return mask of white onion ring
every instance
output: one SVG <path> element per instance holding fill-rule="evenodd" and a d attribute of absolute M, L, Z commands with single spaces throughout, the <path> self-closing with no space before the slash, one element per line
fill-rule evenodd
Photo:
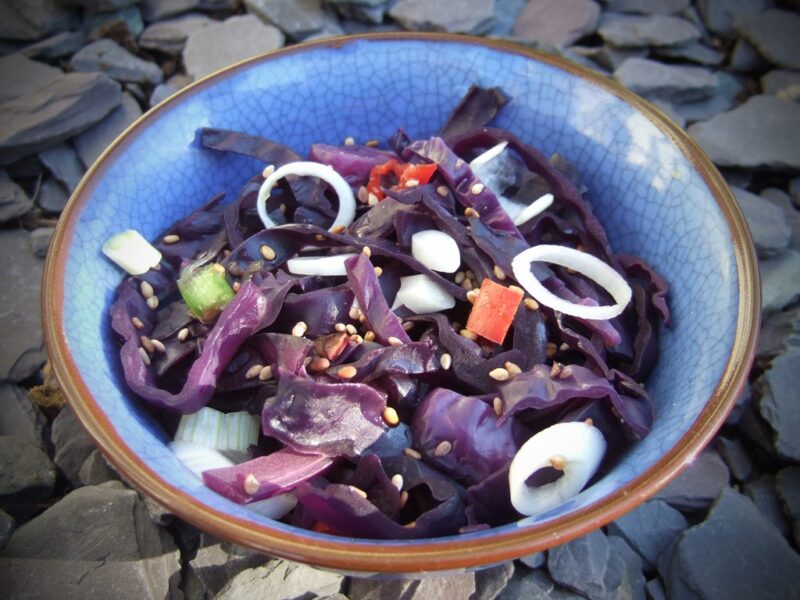
<path fill-rule="evenodd" d="M 519 226 L 525 223 L 551 206 L 554 200 L 553 194 L 547 193 L 542 196 L 524 208 L 513 220 L 514 225 Z"/>
<path fill-rule="evenodd" d="M 517 281 L 536 301 L 564 314 L 591 320 L 604 320 L 611 319 L 622 313 L 632 296 L 632 290 L 623 277 L 608 265 L 591 254 L 563 246 L 542 244 L 530 248 L 518 254 L 512 261 L 512 271 Z M 560 298 L 545 288 L 536 278 L 530 270 L 530 264 L 537 261 L 547 262 L 572 269 L 584 275 L 605 289 L 615 301 L 614 305 L 596 306 L 588 306 L 574 303 Z"/>
<path fill-rule="evenodd" d="M 509 483 L 511 502 L 515 509 L 523 515 L 530 516 L 538 514 L 555 507 L 578 494 L 598 469 L 606 450 L 606 442 L 600 430 L 587 422 L 566 422 L 556 424 L 541 431 L 532 437 L 518 450 L 511 463 L 509 471 Z M 560 478 L 548 484 L 535 487 L 528 486 L 526 481 L 533 473 L 542 468 L 556 466 L 564 472 Z"/>
<path fill-rule="evenodd" d="M 358 255 L 352 253 L 323 256 L 303 257 L 296 257 L 288 260 L 286 264 L 290 273 L 298 275 L 327 276 L 341 276 L 348 275 L 344 264 L 346 260 Z"/>
<path fill-rule="evenodd" d="M 504 151 L 508 144 L 508 141 L 503 141 L 492 147 L 476 157 L 469 163 L 470 168 L 473 169 L 489 162 L 499 156 Z"/>
<path fill-rule="evenodd" d="M 257 199 L 257 206 L 258 214 L 267 230 L 278 225 L 267 215 L 266 206 L 266 201 L 269 197 L 272 189 L 277 181 L 289 175 L 306 176 L 312 176 L 323 180 L 332 186 L 338 197 L 339 203 L 338 213 L 330 229 L 341 226 L 346 227 L 350 225 L 355 217 L 356 207 L 355 200 L 352 190 L 346 180 L 334 170 L 331 166 L 309 161 L 296 161 L 284 165 L 276 170 L 265 179 L 260 188 Z"/>

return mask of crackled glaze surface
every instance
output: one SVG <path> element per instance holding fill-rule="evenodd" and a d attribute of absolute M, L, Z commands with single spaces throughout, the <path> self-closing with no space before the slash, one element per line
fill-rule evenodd
<path fill-rule="evenodd" d="M 304 155 L 312 142 L 340 143 L 345 137 L 386 139 L 400 125 L 414 138 L 434 134 L 470 84 L 501 86 L 511 100 L 498 123 L 549 154 L 558 151 L 577 166 L 589 190 L 588 195 L 617 252 L 642 254 L 670 282 L 674 326 L 661 337 L 662 357 L 648 385 L 659 412 L 652 434 L 634 448 L 608 475 L 571 502 L 535 519 L 544 522 L 601 499 L 646 471 L 689 430 L 719 382 L 734 342 L 738 305 L 738 272 L 728 224 L 702 177 L 669 137 L 633 107 L 592 82 L 524 56 L 453 41 L 359 40 L 337 48 L 316 47 L 261 60 L 191 90 L 163 106 L 108 155 L 98 173 L 80 193 L 87 200 L 75 215 L 77 226 L 67 248 L 64 295 L 65 332 L 73 358 L 95 401 L 127 444 L 159 476 L 202 503 L 258 525 L 266 520 L 212 493 L 178 463 L 164 445 L 164 435 L 144 416 L 122 384 L 107 311 L 121 274 L 100 252 L 102 242 L 120 229 L 137 228 L 149 239 L 219 191 L 233 192 L 262 166 L 246 159 L 203 152 L 192 142 L 197 128 L 207 126 L 236 129 L 278 139 Z M 485 532 L 470 535 L 477 538 L 493 534 Z"/>

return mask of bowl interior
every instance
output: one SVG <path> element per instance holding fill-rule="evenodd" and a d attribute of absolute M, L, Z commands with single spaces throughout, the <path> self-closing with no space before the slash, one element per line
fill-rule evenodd
<path fill-rule="evenodd" d="M 297 48 L 250 62 L 198 84 L 147 114 L 101 159 L 70 203 L 52 260 L 64 269 L 56 282 L 48 283 L 63 330 L 59 334 L 73 361 L 61 374 L 79 379 L 90 395 L 71 399 L 99 415 L 125 448 L 195 507 L 222 515 L 265 535 L 288 533 L 307 536 L 310 554 L 297 557 L 314 563 L 313 542 L 327 538 L 265 519 L 213 493 L 178 463 L 164 444 L 165 436 L 124 388 L 107 311 L 122 274 L 100 254 L 101 244 L 114 232 L 133 227 L 149 239 L 221 190 L 232 200 L 242 183 L 264 167 L 249 159 L 203 151 L 193 141 L 199 126 L 235 129 L 279 140 L 304 156 L 313 142 L 340 144 L 345 137 L 384 140 L 401 126 L 414 138 L 434 135 L 470 84 L 501 87 L 511 100 L 496 123 L 546 153 L 559 152 L 577 167 L 589 189 L 588 196 L 616 251 L 641 255 L 669 281 L 674 325 L 660 334 L 661 358 L 647 385 L 656 404 L 657 418 L 651 435 L 634 446 L 611 472 L 570 502 L 543 515 L 490 531 L 470 534 L 461 541 L 480 540 L 564 517 L 614 495 L 625 485 L 646 474 L 691 431 L 716 389 L 717 405 L 709 416 L 719 422 L 733 397 L 719 398 L 718 385 L 727 376 L 740 313 L 740 279 L 730 214 L 709 187 L 708 174 L 671 129 L 597 79 L 524 54 L 463 39 L 427 38 L 362 39 Z M 700 449 L 694 445 L 683 459 Z"/>

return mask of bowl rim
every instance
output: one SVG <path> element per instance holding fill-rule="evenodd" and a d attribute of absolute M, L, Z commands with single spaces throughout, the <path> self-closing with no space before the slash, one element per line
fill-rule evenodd
<path fill-rule="evenodd" d="M 42 319 L 46 348 L 54 372 L 74 412 L 106 457 L 133 485 L 188 522 L 216 536 L 268 554 L 320 567 L 365 573 L 416 573 L 484 567 L 561 544 L 607 524 L 652 496 L 691 463 L 719 429 L 744 388 L 755 355 L 760 321 L 760 285 L 755 251 L 745 219 L 723 177 L 697 143 L 657 108 L 607 77 L 561 58 L 509 41 L 441 33 L 392 32 L 341 36 L 302 43 L 246 59 L 202 78 L 150 109 L 120 134 L 89 169 L 71 196 L 57 224 L 46 260 L 42 279 Z M 495 51 L 513 54 L 566 71 L 625 101 L 667 135 L 703 179 L 715 199 L 731 231 L 738 279 L 739 302 L 733 347 L 718 384 L 695 422 L 676 444 L 649 469 L 623 488 L 581 509 L 551 521 L 488 536 L 435 538 L 394 543 L 320 535 L 308 536 L 300 529 L 286 532 L 267 525 L 259 526 L 204 505 L 159 476 L 125 444 L 93 397 L 70 352 L 63 315 L 67 253 L 58 250 L 73 240 L 78 214 L 88 200 L 97 176 L 105 171 L 111 157 L 126 148 L 138 131 L 172 104 L 212 85 L 218 80 L 262 62 L 310 50 L 335 49 L 361 41 L 393 42 L 413 41 L 477 45 Z"/>

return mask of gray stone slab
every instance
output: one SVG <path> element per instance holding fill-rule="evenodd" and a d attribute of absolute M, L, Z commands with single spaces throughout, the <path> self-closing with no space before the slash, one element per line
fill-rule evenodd
<path fill-rule="evenodd" d="M 796 301 L 800 296 L 800 289 L 795 282 L 800 281 L 800 252 L 789 250 L 774 258 L 759 262 L 762 290 L 762 308 L 764 312 L 769 313 L 781 310 Z"/>
<path fill-rule="evenodd" d="M 717 436 L 714 442 L 714 446 L 720 456 L 726 463 L 733 478 L 739 482 L 743 483 L 752 480 L 758 473 L 757 468 L 744 443 L 737 438 L 731 438 L 723 436 Z"/>
<path fill-rule="evenodd" d="M 760 13 L 773 4 L 773 0 L 697 0 L 697 7 L 708 29 L 717 34 L 731 37 L 735 34 L 734 27 L 734 21 L 747 15 Z"/>
<path fill-rule="evenodd" d="M 615 536 L 608 536 L 609 550 L 609 560 L 606 568 L 605 581 L 605 586 L 609 593 L 604 597 L 610 600 L 645 600 L 646 596 L 645 588 L 646 581 L 642 571 L 643 567 L 642 559 L 628 544 L 623 538 Z"/>
<path fill-rule="evenodd" d="M 516 38 L 531 42 L 551 44 L 555 46 L 567 46 L 595 31 L 601 11 L 599 5 L 592 0 L 531 0 L 525 6 L 515 23 L 511 34 Z"/>
<path fill-rule="evenodd" d="M 174 94 L 179 90 L 167 84 L 160 84 L 154 88 L 149 100 L 149 106 L 153 107 Z"/>
<path fill-rule="evenodd" d="M 43 263 L 40 259 L 35 257 L 28 247 L 28 232 L 20 230 L 0 230 L 0 255 L 13 256 L 14 261 L 8 261 L 5 273 L 5 284 L 0 289 L 0 304 L 5 308 L 0 313 L 0 329 L 3 333 L 3 342 L 0 346 L 0 381 L 21 381 L 36 372 L 46 360 L 43 343 L 40 309 L 40 294 Z"/>
<path fill-rule="evenodd" d="M 645 58 L 649 53 L 648 49 L 640 48 L 618 48 L 608 45 L 601 46 L 571 46 L 570 50 L 595 62 L 606 71 L 614 71 L 626 60 L 633 57 L 640 58 Z"/>
<path fill-rule="evenodd" d="M 727 488 L 729 481 L 729 473 L 728 468 L 716 452 L 710 449 L 706 449 L 690 463 L 684 471 L 664 488 L 657 493 L 655 498 L 660 499 L 677 509 L 686 511 L 706 509 L 723 489 Z"/>
<path fill-rule="evenodd" d="M 328 0 L 327 4 L 334 7 L 336 12 L 344 18 L 377 25 L 382 23 L 388 6 L 387 0 Z M 496 0 L 498 6 L 496 11 L 509 19 L 505 33 L 510 33 L 510 29 L 514 19 L 523 6 L 525 2 L 520 0 Z"/>
<path fill-rule="evenodd" d="M 763 93 L 773 95 L 796 102 L 800 101 L 800 71 L 795 71 L 775 69 L 770 71 L 763 76 L 760 81 Z"/>
<path fill-rule="evenodd" d="M 95 449 L 86 459 L 82 465 L 79 472 L 79 479 L 82 485 L 87 486 L 99 485 L 108 481 L 118 480 L 119 478 L 116 472 L 108 463 L 102 454 L 99 449 Z"/>
<path fill-rule="evenodd" d="M 193 13 L 171 19 L 157 22 L 148 26 L 138 38 L 138 43 L 141 47 L 162 52 L 173 55 L 179 55 L 182 51 L 190 34 L 195 31 L 216 23 L 205 14 Z"/>
<path fill-rule="evenodd" d="M 607 12 L 601 16 L 598 26 L 598 32 L 605 41 L 617 47 L 670 46 L 683 45 L 700 39 L 701 33 L 694 24 L 678 17 L 658 15 L 646 16 L 630 15 Z"/>
<path fill-rule="evenodd" d="M 76 487 L 81 485 L 80 470 L 83 464 L 96 447 L 75 415 L 71 407 L 66 404 L 53 421 L 51 436 L 54 448 L 54 460 L 56 464 L 70 482 Z"/>
<path fill-rule="evenodd" d="M 789 242 L 789 247 L 795 250 L 800 250 L 800 212 L 795 206 L 790 195 L 778 188 L 767 188 L 761 191 L 761 197 L 774 206 L 778 208 L 782 211 L 787 224 L 791 230 L 791 234 Z"/>
<path fill-rule="evenodd" d="M 775 206 L 763 198 L 738 187 L 732 187 L 736 200 L 746 218 L 759 258 L 769 258 L 780 254 L 788 247 L 791 235 L 791 229 L 785 218 L 783 210 Z"/>
<path fill-rule="evenodd" d="M 85 173 L 85 167 L 83 166 L 77 153 L 72 146 L 66 143 L 62 143 L 47 149 L 38 154 L 39 159 L 42 163 L 58 181 L 62 183 L 70 194 L 75 189 Z"/>
<path fill-rule="evenodd" d="M 459 10 L 452 10 L 452 3 L 448 0 L 398 0 L 389 11 L 388 15 L 406 29 L 418 31 L 443 31 L 453 33 L 480 34 L 486 32 L 492 25 L 494 18 L 494 0 L 464 0 L 459 6 Z"/>
<path fill-rule="evenodd" d="M 140 0 L 66 0 L 65 4 L 82 7 L 90 11 L 112 11 L 128 7 L 139 3 Z"/>
<path fill-rule="evenodd" d="M 0 164 L 7 164 L 27 155 L 43 150 L 66 139 L 103 119 L 120 101 L 120 85 L 101 73 L 69 73 L 31 93 L 0 105 Z"/>
<path fill-rule="evenodd" d="M 101 39 L 85 47 L 72 57 L 71 64 L 76 71 L 83 72 L 102 72 L 119 81 L 125 82 L 157 84 L 163 80 L 163 74 L 158 66 L 135 56 L 110 39 Z"/>
<path fill-rule="evenodd" d="M 0 169 L 0 223 L 21 217 L 33 208 L 33 202 L 27 195 L 24 190 L 11 179 L 5 170 Z"/>
<path fill-rule="evenodd" d="M 547 561 L 547 551 L 541 551 L 537 552 L 523 556 L 518 559 L 522 564 L 531 569 L 536 569 L 546 565 Z"/>
<path fill-rule="evenodd" d="M 800 308 L 794 308 L 789 310 L 769 315 L 763 320 L 759 340 L 759 347 L 757 353 L 758 358 L 765 361 L 769 361 L 777 355 L 787 350 L 792 346 L 800 346 Z"/>
<path fill-rule="evenodd" d="M 632 91 L 648 98 L 656 98 L 679 102 L 685 102 L 706 99 L 713 95 L 719 84 L 716 74 L 703 67 L 675 65 L 669 65 L 643 58 L 632 57 L 626 60 L 614 71 L 614 78 L 620 83 Z"/>
<path fill-rule="evenodd" d="M 791 69 L 800 69 L 800 15 L 795 11 L 788 11 L 776 9 L 770 9 L 763 12 L 744 16 L 736 20 L 734 29 L 756 47 L 761 55 L 773 64 L 779 67 Z"/>
<path fill-rule="evenodd" d="M 84 45 L 85 39 L 84 31 L 80 30 L 78 31 L 67 31 L 61 32 L 38 42 L 25 46 L 19 50 L 20 54 L 32 59 L 54 60 L 68 56 L 79 50 Z"/>
<path fill-rule="evenodd" d="M 73 143 L 80 158 L 85 167 L 89 168 L 95 161 L 118 136 L 142 114 L 139 104 L 129 93 L 125 92 L 122 96 L 120 105 L 116 108 L 103 120 L 75 137 Z"/>
<path fill-rule="evenodd" d="M 140 9 L 144 18 L 148 22 L 158 21 L 199 8 L 201 4 L 201 0 L 142 0 L 140 4 Z"/>
<path fill-rule="evenodd" d="M 782 503 L 785 513 L 791 521 L 795 544 L 800 546 L 800 467 L 796 466 L 791 466 L 783 469 L 776 474 L 776 489 Z"/>
<path fill-rule="evenodd" d="M 201 534 L 199 546 L 195 555 L 189 562 L 188 576 L 185 591 L 188 597 L 207 598 L 215 597 L 227 582 L 242 571 L 263 565 L 269 558 L 265 555 L 248 552 L 239 554 L 228 552 L 224 544 L 219 540 L 207 534 Z"/>
<path fill-rule="evenodd" d="M 475 593 L 470 596 L 468 600 L 493 600 L 501 593 L 515 573 L 514 561 L 508 561 L 499 565 L 485 569 L 479 570 L 474 573 L 474 577 Z"/>
<path fill-rule="evenodd" d="M 244 0 L 245 5 L 250 13 L 254 14 L 265 23 L 276 27 L 282 31 L 289 39 L 296 40 L 309 36 L 321 30 L 324 25 L 324 17 L 321 0 Z"/>
<path fill-rule="evenodd" d="M 187 73 L 197 79 L 237 62 L 281 47 L 284 42 L 284 35 L 276 28 L 265 24 L 252 14 L 232 17 L 220 23 L 196 31 L 189 35 L 183 54 Z"/>
<path fill-rule="evenodd" d="M 14 529 L 15 521 L 13 517 L 4 511 L 0 509 L 0 554 L 5 547 Z"/>
<path fill-rule="evenodd" d="M 45 258 L 54 232 L 54 228 L 48 227 L 42 227 L 31 230 L 30 235 L 30 243 L 31 249 L 36 256 L 40 258 Z"/>
<path fill-rule="evenodd" d="M 84 27 L 87 32 L 90 39 L 98 39 L 103 37 L 108 31 L 124 26 L 135 39 L 141 34 L 144 28 L 144 23 L 139 8 L 134 5 L 115 10 L 98 12 L 89 12 L 84 15 Z"/>
<path fill-rule="evenodd" d="M 559 586 L 553 581 L 545 570 L 537 570 L 524 574 L 518 571 L 501 593 L 497 596 L 497 600 L 580 600 L 586 597 L 575 593 Z"/>
<path fill-rule="evenodd" d="M 675 109 L 687 122 L 706 121 L 721 113 L 728 111 L 735 107 L 737 103 L 737 98 L 744 88 L 742 82 L 735 76 L 723 71 L 717 71 L 718 86 L 713 96 L 709 99 L 691 102 L 677 102 L 673 103 Z"/>
<path fill-rule="evenodd" d="M 792 348 L 774 358 L 770 366 L 762 375 L 763 389 L 759 404 L 760 413 L 774 431 L 774 447 L 780 457 L 800 463 L 800 413 L 797 409 L 797 374 L 800 370 L 800 348 Z"/>
<path fill-rule="evenodd" d="M 688 526 L 687 520 L 680 512 L 661 500 L 651 500 L 619 518 L 608 525 L 608 531 L 610 535 L 622 537 L 640 555 L 644 562 L 644 566 L 651 570 L 655 568 L 661 555 Z"/>
<path fill-rule="evenodd" d="M 59 214 L 65 207 L 69 198 L 69 194 L 60 183 L 53 179 L 49 178 L 42 182 L 36 201 L 37 205 L 46 213 L 53 214 Z"/>
<path fill-rule="evenodd" d="M 33 60 L 21 54 L 12 54 L 12 55 L 0 57 L 0 80 L 3 84 L 0 88 L 0 103 L 5 102 L 35 91 L 46 84 L 60 78 L 64 74 L 60 69 L 38 61 Z"/>
<path fill-rule="evenodd" d="M 308 595 L 312 597 L 339 593 L 344 579 L 342 575 L 315 569 L 310 567 L 281 560 L 274 560 L 262 566 L 242 571 L 230 580 L 214 599 L 217 600 L 262 600 L 266 598 L 277 600 L 287 600 Z"/>
<path fill-rule="evenodd" d="M 659 48 L 655 50 L 656 54 L 661 57 L 665 57 L 673 59 L 680 59 L 707 66 L 717 66 L 721 64 L 724 58 L 724 54 L 720 51 L 714 48 L 708 46 L 699 41 L 695 41 L 684 45 Z"/>
<path fill-rule="evenodd" d="M 46 425 L 46 419 L 39 409 L 29 399 L 24 389 L 14 385 L 2 383 L 0 387 L 0 435 L 4 436 L 13 435 L 21 438 L 39 447 L 44 449 L 43 431 Z"/>
<path fill-rule="evenodd" d="M 756 73 L 761 72 L 769 68 L 769 64 L 749 42 L 743 38 L 738 38 L 735 44 L 728 63 L 728 69 L 740 73 Z"/>
<path fill-rule="evenodd" d="M 726 489 L 712 508 L 706 521 L 686 531 L 676 543 L 669 562 L 663 568 L 668 596 L 674 598 L 700 598 L 708 600 L 722 598 L 745 598 L 752 600 L 783 598 L 797 598 L 800 587 L 800 557 L 773 526 L 761 516 L 753 504 L 745 497 L 731 489 Z"/>
<path fill-rule="evenodd" d="M 0 39 L 30 41 L 38 40 L 49 34 L 73 28 L 78 22 L 77 13 L 65 7 L 56 0 L 4 0 L 0 5 Z"/>
<path fill-rule="evenodd" d="M 646 592 L 648 600 L 668 600 L 664 586 L 661 580 L 657 578 L 655 578 L 646 582 Z"/>
<path fill-rule="evenodd" d="M 688 131 L 703 148 L 717 165 L 778 170 L 800 170 L 800 145 L 794 142 L 800 138 L 800 105 L 768 95 L 758 95 L 750 98 L 742 105 L 729 112 L 720 114 L 708 121 L 691 125 Z"/>
<path fill-rule="evenodd" d="M 763 517 L 771 523 L 780 533 L 786 537 L 791 533 L 791 525 L 782 505 L 776 489 L 776 479 L 774 475 L 767 473 L 742 486 L 742 493 L 750 499 Z"/>
<path fill-rule="evenodd" d="M 605 598 L 607 593 L 611 591 L 606 586 L 606 571 L 610 553 L 608 540 L 601 530 L 595 530 L 583 536 L 548 550 L 548 568 L 550 575 L 555 582 L 562 586 L 579 593 L 593 600 Z"/>
<path fill-rule="evenodd" d="M 608 10 L 617 12 L 641 14 L 652 15 L 672 15 L 681 13 L 691 5 L 691 0 L 607 0 L 607 6 Z"/>
<path fill-rule="evenodd" d="M 21 437 L 2 435 L 0 439 L 0 508 L 18 520 L 24 520 L 39 511 L 42 504 L 50 498 L 54 490 L 56 474 L 54 464 L 40 446 Z"/>

